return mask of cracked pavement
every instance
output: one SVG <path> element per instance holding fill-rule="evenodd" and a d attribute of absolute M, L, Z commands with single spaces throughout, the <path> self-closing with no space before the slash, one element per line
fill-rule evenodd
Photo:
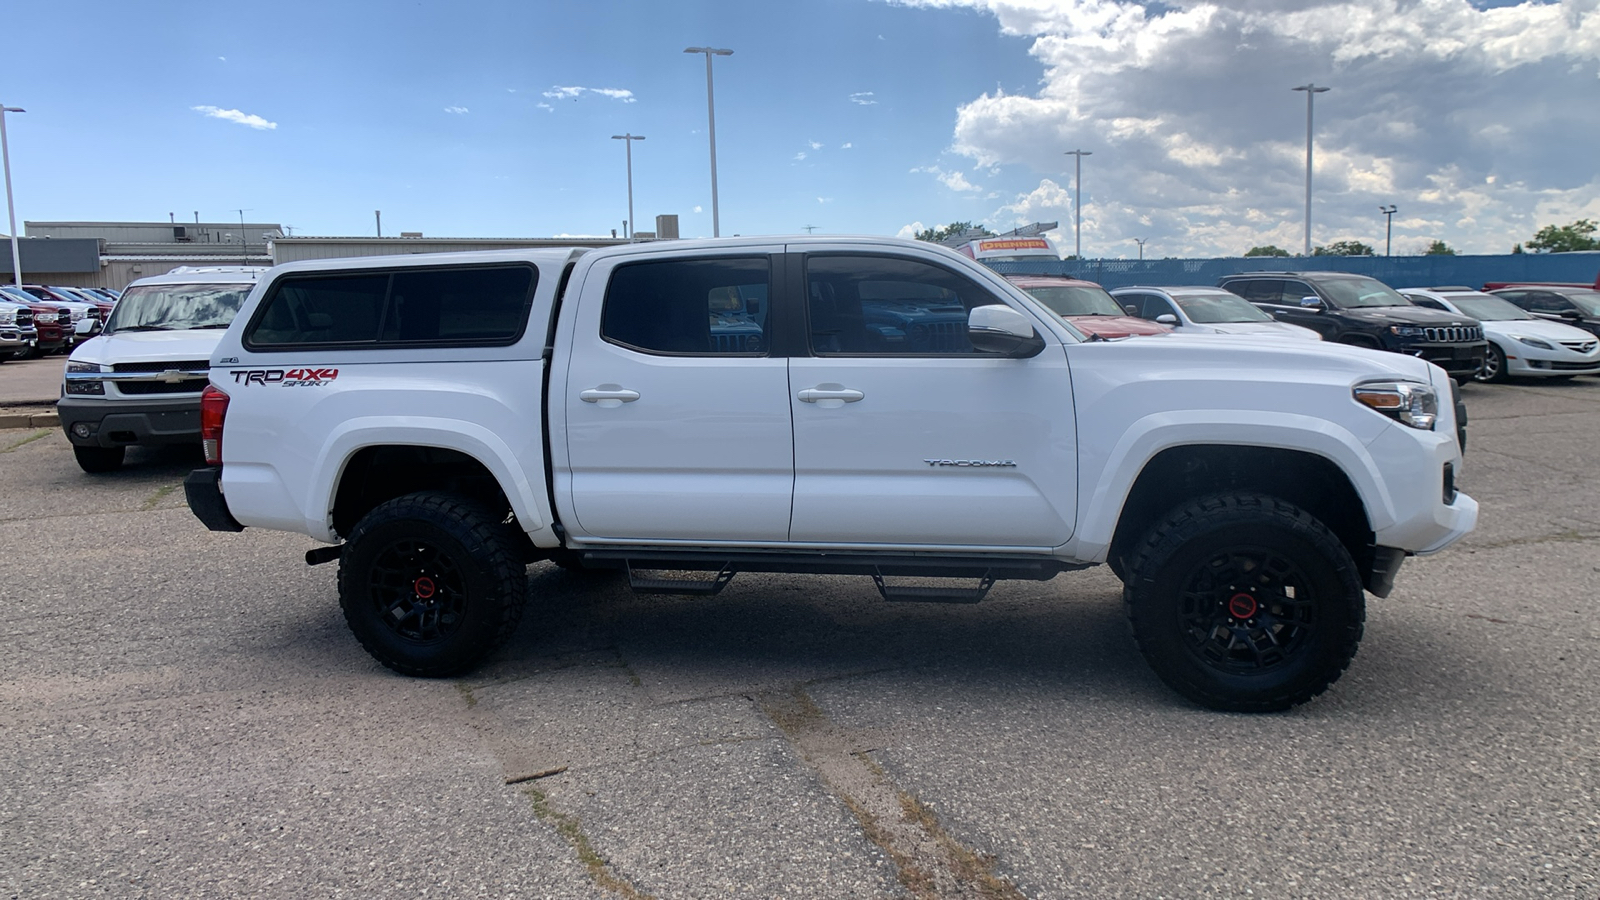
<path fill-rule="evenodd" d="M 127 470 L 103 477 L 80 473 L 59 431 L 0 431 L 0 530 L 10 561 L 0 592 L 8 650 L 0 702 L 0 895 L 65 897 L 386 896 L 619 898 L 1408 897 L 1597 897 L 1600 884 L 1600 498 L 1593 472 L 1600 427 L 1600 379 L 1545 385 L 1467 386 L 1472 436 L 1460 485 L 1483 504 L 1479 530 L 1443 555 L 1407 561 L 1389 600 L 1370 599 L 1367 637 L 1348 674 L 1323 697 L 1286 715 L 1225 715 L 1195 709 L 1168 692 L 1145 668 L 1122 622 L 1119 584 L 1102 568 L 1039 582 L 1003 582 L 978 606 L 882 603 L 867 579 L 742 574 L 717 598 L 633 596 L 619 579 L 530 566 L 531 606 L 517 635 L 488 665 L 461 680 L 410 680 L 382 670 L 349 637 L 337 607 L 333 566 L 305 567 L 306 537 L 266 532 L 209 534 L 186 511 L 179 482 L 196 461 L 190 454 L 134 451 Z"/>

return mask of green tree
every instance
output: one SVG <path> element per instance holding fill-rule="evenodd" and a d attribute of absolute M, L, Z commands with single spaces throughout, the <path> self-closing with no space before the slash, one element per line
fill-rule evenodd
<path fill-rule="evenodd" d="M 1263 246 L 1254 246 L 1244 253 L 1244 257 L 1289 257 L 1291 253 L 1274 245 L 1265 245 Z"/>
<path fill-rule="evenodd" d="M 1532 239 L 1526 242 L 1526 247 L 1531 250 L 1541 252 L 1564 252 L 1594 250 L 1600 249 L 1600 241 L 1593 236 L 1598 227 L 1593 220 L 1580 219 L 1564 226 L 1547 225 L 1540 229 Z"/>
<path fill-rule="evenodd" d="M 1514 255 L 1519 255 L 1525 252 L 1522 243 L 1515 243 L 1511 252 Z"/>
<path fill-rule="evenodd" d="M 1312 256 L 1374 256 L 1374 250 L 1371 246 L 1355 240 L 1343 240 L 1333 242 L 1325 246 L 1318 246 L 1313 249 Z"/>
<path fill-rule="evenodd" d="M 985 226 L 968 221 L 958 221 L 941 227 L 925 229 L 916 233 L 915 240 L 937 243 L 971 229 L 977 229 L 981 232 L 981 236 L 991 236 L 995 234 Z"/>
<path fill-rule="evenodd" d="M 1430 243 L 1429 247 L 1424 251 L 1424 255 L 1442 255 L 1451 256 L 1456 255 L 1456 251 L 1445 242 L 1437 239 Z"/>

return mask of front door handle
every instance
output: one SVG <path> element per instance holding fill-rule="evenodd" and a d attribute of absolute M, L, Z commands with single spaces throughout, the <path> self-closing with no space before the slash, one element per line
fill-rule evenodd
<path fill-rule="evenodd" d="M 797 398 L 803 402 L 816 403 L 825 408 L 837 408 L 845 403 L 861 401 L 865 396 L 862 391 L 846 388 L 841 384 L 827 383 L 812 388 L 800 390 Z"/>
<path fill-rule="evenodd" d="M 623 388 L 615 384 L 603 384 L 593 388 L 581 391 L 578 396 L 583 402 L 595 403 L 603 408 L 613 408 L 619 406 L 623 403 L 637 401 L 641 395 L 636 391 Z"/>

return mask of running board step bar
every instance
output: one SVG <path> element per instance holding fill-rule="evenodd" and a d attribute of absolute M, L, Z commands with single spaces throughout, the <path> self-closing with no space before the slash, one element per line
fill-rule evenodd
<path fill-rule="evenodd" d="M 975 604 L 983 600 L 996 581 L 992 573 L 984 573 L 976 588 L 959 588 L 915 585 L 893 586 L 887 584 L 881 572 L 873 572 L 873 581 L 883 599 L 895 602 L 931 602 Z"/>
<path fill-rule="evenodd" d="M 737 570 L 725 563 L 710 580 L 699 580 L 691 578 L 665 578 L 640 576 L 634 569 L 633 563 L 630 559 L 626 564 L 630 589 L 637 593 L 697 596 L 715 596 L 731 581 Z"/>

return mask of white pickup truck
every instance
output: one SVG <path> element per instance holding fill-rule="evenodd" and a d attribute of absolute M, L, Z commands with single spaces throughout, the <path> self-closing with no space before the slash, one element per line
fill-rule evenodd
<path fill-rule="evenodd" d="M 528 562 L 624 570 L 639 591 L 714 593 L 740 570 L 871 575 L 885 599 L 978 602 L 996 579 L 1041 579 L 1107 562 L 1126 585 L 1124 597 L 1137 645 L 1163 680 L 1196 703 L 1222 710 L 1279 710 L 1319 695 L 1347 669 L 1364 630 L 1364 590 L 1385 597 L 1403 557 L 1441 550 L 1473 529 L 1478 505 L 1453 485 L 1461 464 L 1448 378 L 1437 366 L 1404 356 L 1333 345 L 1169 336 L 1092 341 L 983 266 L 939 246 L 888 239 L 797 237 L 650 243 L 596 250 L 528 250 L 314 261 L 281 265 L 262 277 L 214 353 L 201 408 L 208 465 L 186 479 L 189 507 L 211 529 L 269 528 L 302 533 L 333 545 L 308 552 L 308 563 L 338 560 L 340 605 L 357 638 L 383 665 L 410 675 L 443 676 L 468 671 L 514 630 L 526 601 Z"/>

